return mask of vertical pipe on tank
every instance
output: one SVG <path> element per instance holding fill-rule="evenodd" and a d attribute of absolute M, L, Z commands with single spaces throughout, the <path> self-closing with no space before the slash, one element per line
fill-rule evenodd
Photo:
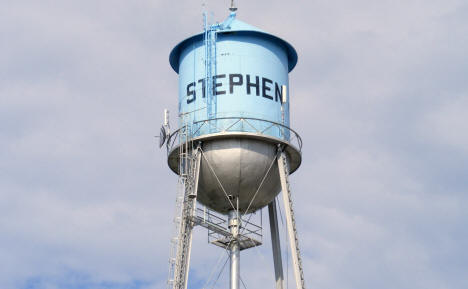
<path fill-rule="evenodd" d="M 233 210 L 229 212 L 228 216 L 229 228 L 233 238 L 231 242 L 230 248 L 230 289 L 239 289 L 240 271 L 240 248 L 238 239 L 239 229 L 239 218 L 238 211 Z"/>

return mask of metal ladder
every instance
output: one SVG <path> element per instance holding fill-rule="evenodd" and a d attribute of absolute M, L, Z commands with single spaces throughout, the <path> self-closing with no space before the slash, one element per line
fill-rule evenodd
<path fill-rule="evenodd" d="M 210 25 L 208 22 L 206 13 L 204 13 L 204 34 L 205 56 L 205 94 L 207 105 L 207 119 L 211 119 L 216 117 L 217 113 L 217 97 L 213 93 L 213 78 L 216 74 L 216 49 L 217 33 L 218 25 Z"/>
<path fill-rule="evenodd" d="M 291 195 L 290 185 L 288 180 L 289 176 L 289 168 L 285 152 L 281 151 L 280 150 L 278 158 L 278 164 L 281 184 L 282 188 L 283 202 L 285 210 L 289 240 L 293 262 L 294 272 L 296 281 L 296 285 L 297 289 L 305 289 L 304 275 L 303 272 L 301 256 L 299 248 L 298 236 L 296 226 Z"/>
<path fill-rule="evenodd" d="M 169 263 L 168 279 L 167 284 L 167 288 L 170 289 L 174 288 L 174 278 L 176 269 L 177 255 L 178 244 L 179 238 L 182 215 L 183 200 L 184 198 L 183 193 L 184 189 L 178 190 L 178 194 L 176 198 L 175 214 L 174 219 L 174 235 L 171 239 L 171 243 Z"/>
<path fill-rule="evenodd" d="M 181 145 L 179 148 L 179 190 L 176 202 L 176 210 L 175 225 L 177 236 L 172 239 L 171 246 L 171 256 L 169 260 L 169 276 L 167 286 L 168 289 L 186 289 L 189 269 L 193 225 L 192 218 L 195 209 L 196 199 L 193 197 L 195 188 L 195 173 L 197 169 L 197 163 L 194 159 L 194 152 L 189 134 L 190 130 L 188 126 L 184 125 L 179 135 Z"/>

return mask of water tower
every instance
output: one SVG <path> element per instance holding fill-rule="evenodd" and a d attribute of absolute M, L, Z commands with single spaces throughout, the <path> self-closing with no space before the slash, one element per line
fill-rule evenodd
<path fill-rule="evenodd" d="M 297 288 L 304 289 L 304 281 L 288 178 L 300 165 L 302 143 L 299 135 L 289 126 L 289 87 L 288 74 L 297 64 L 297 54 L 293 47 L 286 41 L 236 19 L 236 9 L 231 5 L 229 17 L 223 23 L 209 24 L 204 13 L 204 32 L 188 38 L 177 44 L 170 54 L 170 64 L 179 76 L 179 121 L 177 130 L 170 132 L 167 110 L 165 114 L 165 123 L 161 131 L 161 147 L 165 142 L 168 153 L 168 164 L 171 170 L 179 175 L 179 193 L 177 200 L 175 223 L 175 235 L 173 239 L 169 270 L 168 288 L 186 289 L 189 269 L 192 235 L 192 229 L 197 225 L 207 229 L 212 243 L 229 251 L 230 257 L 230 289 L 238 289 L 240 277 L 240 251 L 261 244 L 261 226 L 250 221 L 251 214 L 268 206 L 276 282 L 276 289 L 283 288 L 283 272 L 277 214 L 276 196 L 281 192 L 285 214 L 292 260 Z"/>

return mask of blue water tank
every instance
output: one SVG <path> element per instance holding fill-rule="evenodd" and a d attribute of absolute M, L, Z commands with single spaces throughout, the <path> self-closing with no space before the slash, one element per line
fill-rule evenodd
<path fill-rule="evenodd" d="M 238 198 L 245 196 L 240 201 L 241 205 L 250 204 L 252 211 L 266 205 L 279 191 L 278 172 L 272 173 L 257 202 L 252 206 L 249 201 L 250 191 L 256 190 L 254 185 L 266 170 L 275 156 L 278 145 L 282 145 L 287 152 L 291 171 L 296 170 L 301 161 L 299 136 L 290 128 L 289 107 L 289 85 L 288 74 L 297 64 L 297 54 L 293 47 L 285 41 L 237 19 L 235 13 L 231 14 L 223 23 L 210 26 L 206 31 L 188 38 L 176 45 L 170 54 L 170 64 L 179 75 L 179 104 L 180 126 L 190 124 L 189 137 L 193 140 L 203 140 L 206 153 L 226 183 Z M 225 213 L 229 210 L 229 203 L 216 199 L 223 198 L 216 185 L 209 189 L 210 182 L 217 183 L 211 176 L 204 164 L 202 168 L 199 200 L 215 210 Z M 173 147 L 169 157 L 169 166 L 178 173 L 177 147 Z M 240 171 L 237 176 L 233 176 L 232 169 Z M 252 178 L 249 184 L 248 175 Z M 253 171 L 259 171 L 254 176 Z"/>
<path fill-rule="evenodd" d="M 207 126 L 195 133 L 199 135 L 220 131 L 232 122 L 228 120 L 219 120 L 223 118 L 238 117 L 256 118 L 289 126 L 289 104 L 288 97 L 289 93 L 288 74 L 297 63 L 297 54 L 292 46 L 285 41 L 236 19 L 231 13 L 232 21 L 227 24 L 220 26 L 216 33 L 216 41 L 214 47 L 216 57 L 212 59 L 214 69 L 209 84 L 206 80 L 206 53 L 204 37 L 203 33 L 191 37 L 178 44 L 172 51 L 170 55 L 170 63 L 172 67 L 179 75 L 179 113 L 191 113 L 191 117 L 195 122 L 211 119 L 217 119 L 215 128 Z M 270 126 L 268 122 L 250 120 L 253 126 L 264 129 Z M 271 128 L 264 133 L 277 137 L 284 137 L 279 129 Z M 215 99 L 210 113 L 208 105 L 207 95 Z M 210 93 L 205 90 L 211 84 L 212 88 Z M 249 132 L 249 128 L 244 125 L 245 129 Z M 283 97 L 286 101 L 282 103 Z"/>

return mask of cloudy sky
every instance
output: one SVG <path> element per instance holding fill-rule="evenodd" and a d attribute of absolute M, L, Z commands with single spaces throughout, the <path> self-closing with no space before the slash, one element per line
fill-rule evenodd
<path fill-rule="evenodd" d="M 291 177 L 307 288 L 354 289 L 396 288 L 449 289 L 468 288 L 468 78 L 468 2 L 461 0 L 387 0 L 239 1 L 238 18 L 286 39 L 295 46 L 299 55 L 298 65 L 290 75 L 292 127 L 303 135 L 303 166 Z M 164 151 L 157 148 L 156 139 L 164 107 L 175 113 L 177 106 L 177 76 L 168 65 L 168 55 L 172 47 L 186 37 L 202 29 L 202 1 L 120 0 L 41 0 L 0 0 L 0 288 L 51 288 L 165 288 L 177 178 L 167 167 Z M 274 288 L 274 278 L 268 235 L 265 231 L 265 246 L 243 252 L 241 276 L 247 288 Z M 195 231 L 190 286 L 195 289 L 203 288 L 212 267 L 220 268 L 225 259 L 224 252 L 206 243 L 206 232 L 200 229 Z M 219 21 L 226 17 L 229 1 L 212 0 L 205 3 Z M 225 270 L 215 288 L 226 288 Z M 293 288 L 293 276 L 289 268 L 289 288 Z"/>

